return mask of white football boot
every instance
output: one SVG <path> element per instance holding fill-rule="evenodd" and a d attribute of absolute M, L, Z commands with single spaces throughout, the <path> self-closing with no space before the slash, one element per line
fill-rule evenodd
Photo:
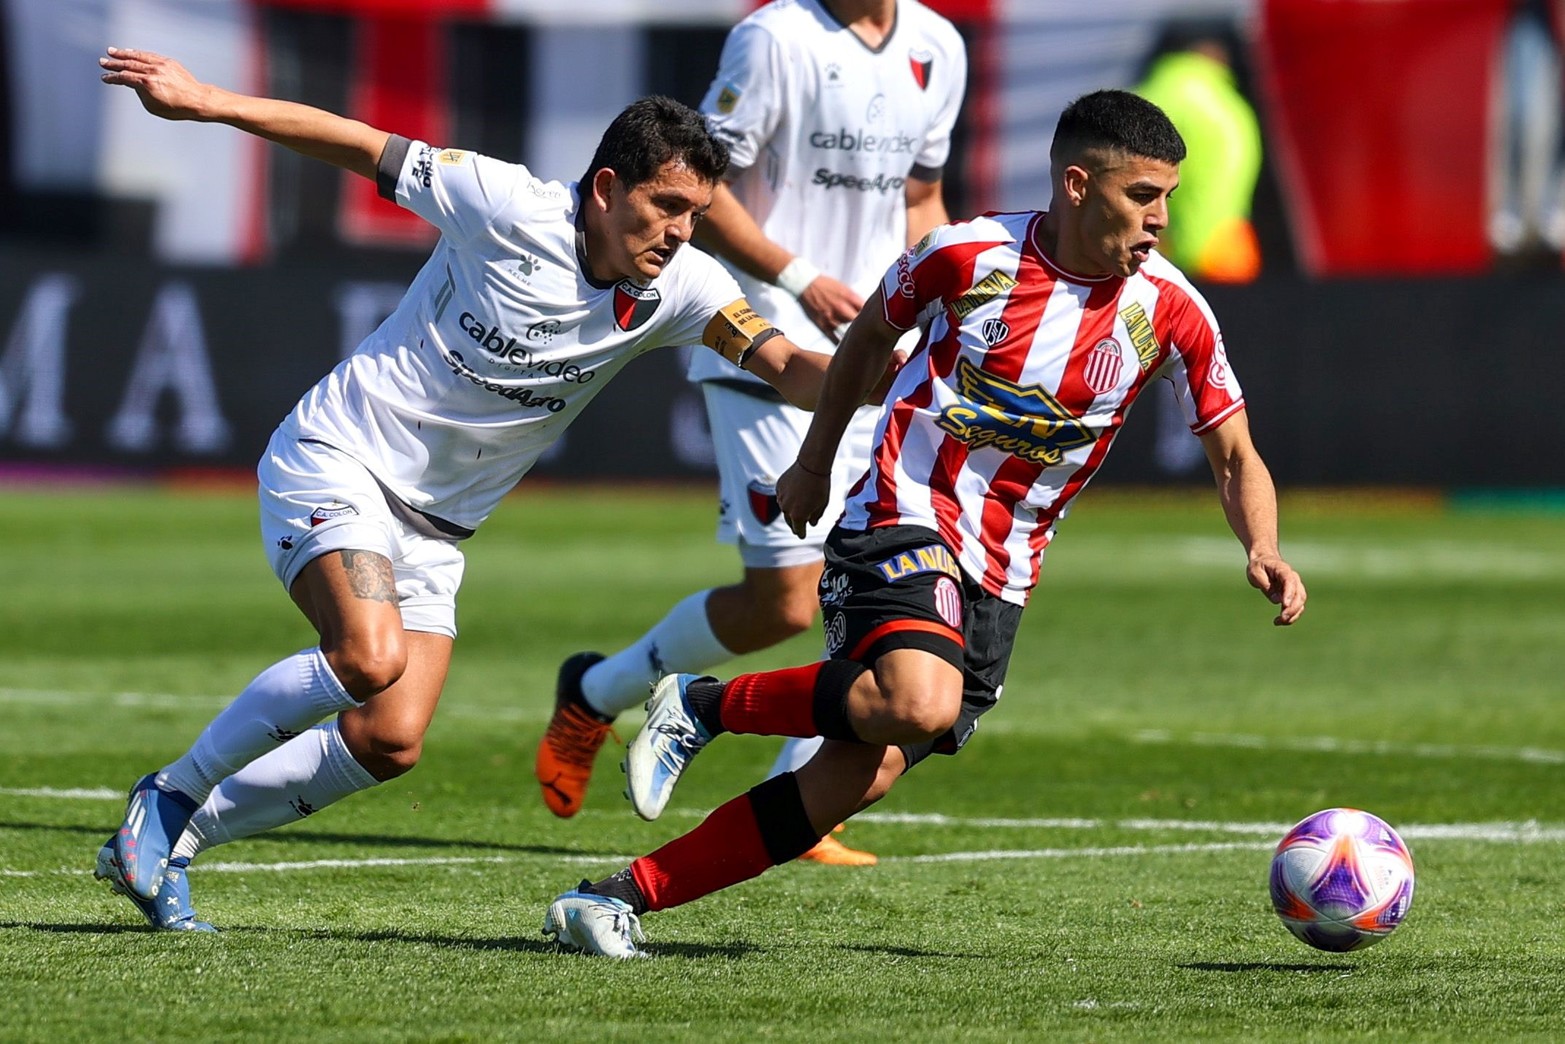
<path fill-rule="evenodd" d="M 685 694 L 689 684 L 704 678 L 693 674 L 672 674 L 658 680 L 646 705 L 647 717 L 642 728 L 629 745 L 623 764 L 628 783 L 626 794 L 638 816 L 647 821 L 656 820 L 663 810 L 680 776 L 690 761 L 712 738 L 692 712 Z"/>
<path fill-rule="evenodd" d="M 549 906 L 542 927 L 543 934 L 553 937 L 560 945 L 590 954 L 619 959 L 638 958 L 648 956 L 635 945 L 645 939 L 640 927 L 639 919 L 628 904 L 616 898 L 574 890 L 560 894 Z"/>

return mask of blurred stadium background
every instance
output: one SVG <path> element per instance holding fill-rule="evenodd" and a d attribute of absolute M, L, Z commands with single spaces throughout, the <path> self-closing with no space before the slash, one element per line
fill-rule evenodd
<path fill-rule="evenodd" d="M 711 79 L 725 30 L 754 5 L 748 0 L 443 0 L 5 0 L 0 93 L 0 470 L 18 476 L 247 473 L 273 425 L 305 389 L 388 311 L 428 250 L 431 230 L 350 178 L 224 128 L 166 124 L 143 115 L 130 92 L 102 87 L 93 62 L 105 43 L 161 50 L 222 85 L 314 103 L 400 132 L 524 162 L 546 178 L 574 179 L 610 117 L 631 99 L 655 90 L 696 104 Z M 1561 444 L 1557 348 L 1565 317 L 1560 264 L 1565 222 L 1560 186 L 1562 0 L 928 0 L 960 26 L 970 45 L 972 75 L 947 186 L 953 215 L 1048 205 L 1047 144 L 1062 104 L 1090 88 L 1136 84 L 1169 34 L 1197 28 L 1229 42 L 1238 85 L 1259 116 L 1264 155 L 1251 218 L 1262 261 L 1258 279 L 1207 286 L 1255 411 L 1256 438 L 1282 485 L 1410 485 L 1447 490 L 1565 490 L 1565 455 L 1528 449 Z M 703 480 L 713 470 L 704 414 L 675 351 L 650 354 L 604 394 L 539 470 L 556 478 Z M 1198 448 L 1159 401 L 1160 422 L 1130 424 L 1103 481 L 1142 484 L 1207 482 Z"/>

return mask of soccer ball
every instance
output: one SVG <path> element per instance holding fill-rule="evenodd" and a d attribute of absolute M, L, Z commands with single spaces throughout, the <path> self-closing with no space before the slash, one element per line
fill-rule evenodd
<path fill-rule="evenodd" d="M 1312 947 L 1327 951 L 1342 952 L 1365 948 L 1383 939 L 1402 922 L 1410 907 L 1414 889 L 1414 869 L 1408 848 L 1389 825 L 1372 814 L 1352 808 L 1329 808 L 1307 817 L 1287 832 L 1275 849 L 1270 872 L 1270 893 L 1275 913 L 1295 936 Z"/>

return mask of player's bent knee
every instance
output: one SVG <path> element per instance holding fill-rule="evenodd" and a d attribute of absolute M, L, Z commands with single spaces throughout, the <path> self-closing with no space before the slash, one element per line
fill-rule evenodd
<path fill-rule="evenodd" d="M 343 686 L 352 697 L 361 702 L 393 685 L 401 678 L 407 667 L 407 652 L 405 644 L 399 640 L 394 641 L 346 642 L 328 649 L 323 641 L 323 651 L 329 664 Z"/>
<path fill-rule="evenodd" d="M 383 782 L 405 774 L 417 765 L 422 753 L 422 739 L 408 740 L 393 735 L 382 736 L 370 731 L 349 734 L 348 730 L 344 730 L 344 740 L 351 755 L 376 780 Z"/>

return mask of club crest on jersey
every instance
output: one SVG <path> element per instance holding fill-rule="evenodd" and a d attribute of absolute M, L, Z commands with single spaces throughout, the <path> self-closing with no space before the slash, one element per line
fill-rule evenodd
<path fill-rule="evenodd" d="M 622 281 L 615 286 L 613 306 L 616 325 L 623 331 L 630 332 L 644 325 L 661 303 L 661 293 L 654 287 L 639 287 L 627 281 Z"/>
<path fill-rule="evenodd" d="M 331 505 L 316 508 L 309 517 L 309 525 L 313 528 L 333 519 L 350 516 L 357 515 L 357 510 L 352 506 L 335 502 Z"/>
<path fill-rule="evenodd" d="M 992 318 L 984 321 L 981 327 L 981 335 L 986 345 L 992 348 L 1006 338 L 1010 332 L 1008 324 L 1001 319 Z"/>
<path fill-rule="evenodd" d="M 1124 322 L 1128 336 L 1137 355 L 1138 364 L 1143 373 L 1148 372 L 1154 365 L 1161 351 L 1150 320 L 1140 303 L 1133 303 L 1119 311 L 1119 318 Z"/>
<path fill-rule="evenodd" d="M 914 49 L 909 51 L 909 63 L 915 81 L 921 90 L 927 90 L 931 75 L 934 56 L 931 51 Z"/>
<path fill-rule="evenodd" d="M 775 485 L 765 484 L 753 479 L 747 486 L 747 498 L 750 509 L 754 517 L 764 525 L 770 525 L 780 516 L 781 512 L 776 493 Z"/>
<path fill-rule="evenodd" d="M 957 363 L 958 393 L 962 401 L 943 409 L 936 425 L 975 449 L 991 447 L 1033 463 L 1049 466 L 1061 465 L 1067 452 L 1092 442 L 1096 434 L 1039 384 L 1019 385 L 984 371 L 963 357 Z"/>
<path fill-rule="evenodd" d="M 1120 379 L 1123 361 L 1122 349 L 1119 343 L 1111 338 L 1105 338 L 1097 343 L 1088 355 L 1083 372 L 1083 379 L 1088 388 L 1096 394 L 1103 394 L 1117 385 Z"/>

